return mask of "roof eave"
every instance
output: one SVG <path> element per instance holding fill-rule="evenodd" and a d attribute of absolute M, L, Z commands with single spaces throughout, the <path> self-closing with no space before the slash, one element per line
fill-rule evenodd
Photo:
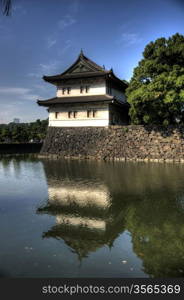
<path fill-rule="evenodd" d="M 115 98 L 112 100 L 112 104 L 114 104 L 119 106 L 128 107 L 126 108 L 130 107 L 130 104 L 126 101 L 127 102 L 122 102 L 118 100 Z"/>
<path fill-rule="evenodd" d="M 112 70 L 107 75 L 108 78 L 114 80 L 122 86 L 124 87 L 125 90 L 128 86 L 128 83 L 125 82 L 117 77 Z"/>
<path fill-rule="evenodd" d="M 40 107 L 41 106 L 47 107 L 60 104 L 64 105 L 79 104 L 94 103 L 92 104 L 97 103 L 105 103 L 109 104 L 112 103 L 112 100 L 93 100 L 89 101 L 81 102 L 82 101 L 76 102 L 77 101 L 68 103 L 66 102 L 62 103 L 58 102 L 52 103 L 45 103 L 42 101 L 37 101 L 37 103 Z"/>
<path fill-rule="evenodd" d="M 91 74 L 89 73 L 87 74 L 83 73 L 75 74 L 75 76 L 63 75 L 48 76 L 44 76 L 42 77 L 45 81 L 53 84 L 57 84 L 59 82 L 63 80 L 72 79 L 88 78 L 95 77 L 106 77 L 109 73 L 110 72 L 106 71 L 103 73 L 104 72 L 97 74 L 97 73 L 95 74 L 91 72 Z"/>

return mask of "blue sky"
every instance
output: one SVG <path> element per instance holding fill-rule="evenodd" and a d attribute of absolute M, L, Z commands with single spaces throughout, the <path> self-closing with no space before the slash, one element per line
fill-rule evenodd
<path fill-rule="evenodd" d="M 92 0 L 18 0 L 12 0 L 13 5 L 11 17 L 0 16 L 0 102 L 1 106 L 0 117 L 0 123 L 9 123 L 15 118 L 19 118 L 23 122 L 28 122 L 47 118 L 47 111 L 35 103 L 37 99 L 45 99 L 56 96 L 56 88 L 42 80 L 42 75 L 54 75 L 62 72 L 74 62 L 82 48 L 85 55 L 101 65 L 105 65 L 107 69 L 113 67 L 114 73 L 119 77 L 127 80 L 131 78 L 133 70 L 142 56 L 142 52 L 146 44 L 162 36 L 167 37 L 177 33 L 184 34 L 184 0 Z"/>

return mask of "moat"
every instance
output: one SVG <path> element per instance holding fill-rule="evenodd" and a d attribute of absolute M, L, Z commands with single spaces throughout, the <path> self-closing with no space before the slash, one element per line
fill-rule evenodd
<path fill-rule="evenodd" d="M 173 163 L 115 162 L 41 159 L 21 156 L 14 158 L 3 157 L 0 161 L 0 266 L 0 277 L 125 277 L 184 277 L 184 164 Z"/>

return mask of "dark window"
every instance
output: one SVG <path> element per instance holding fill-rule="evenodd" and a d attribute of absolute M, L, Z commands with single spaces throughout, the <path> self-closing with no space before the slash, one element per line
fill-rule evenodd
<path fill-rule="evenodd" d="M 62 90 L 62 94 L 65 94 L 66 88 L 63 88 Z"/>
<path fill-rule="evenodd" d="M 111 95 L 112 91 L 111 93 L 111 87 L 109 83 L 107 85 L 107 93 Z"/>
<path fill-rule="evenodd" d="M 87 110 L 87 117 L 88 119 L 91 115 L 91 110 Z"/>
<path fill-rule="evenodd" d="M 83 93 L 84 87 L 82 85 L 80 88 L 80 93 Z"/>
<path fill-rule="evenodd" d="M 77 111 L 74 111 L 74 118 L 78 117 L 77 116 Z"/>
<path fill-rule="evenodd" d="M 70 94 L 71 90 L 71 88 L 69 86 L 67 89 L 67 93 Z"/>
<path fill-rule="evenodd" d="M 72 114 L 72 112 L 70 110 L 68 113 L 68 118 L 71 118 Z"/>
<path fill-rule="evenodd" d="M 57 119 L 58 118 L 58 114 L 60 113 L 56 112 L 55 113 L 55 119 Z"/>
<path fill-rule="evenodd" d="M 87 110 L 87 117 L 89 118 L 91 118 L 94 117 L 92 118 L 96 117 L 96 112 L 98 111 L 94 110 Z"/>
<path fill-rule="evenodd" d="M 96 110 L 93 110 L 93 117 L 96 117 Z"/>
<path fill-rule="evenodd" d="M 89 91 L 89 86 L 86 86 L 86 93 L 90 92 Z"/>

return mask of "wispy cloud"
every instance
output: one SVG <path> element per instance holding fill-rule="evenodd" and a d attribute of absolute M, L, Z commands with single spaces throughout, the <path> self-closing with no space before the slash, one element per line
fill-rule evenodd
<path fill-rule="evenodd" d="M 40 68 L 40 72 L 42 72 L 42 74 L 48 74 L 54 72 L 61 63 L 62 62 L 60 62 L 57 60 L 53 61 L 51 61 L 45 64 L 42 64 L 42 62 L 39 66 Z"/>
<path fill-rule="evenodd" d="M 21 15 L 19 16 L 24 15 L 27 13 L 27 12 L 23 6 L 21 5 L 16 5 L 12 7 L 12 11 L 15 12 L 15 15 Z"/>
<path fill-rule="evenodd" d="M 8 103 L 8 100 L 5 104 L 4 101 L 1 106 L 0 117 L 0 124 L 3 123 L 7 123 L 12 122 L 14 118 L 19 118 L 21 122 L 31 122 L 36 120 L 37 119 L 46 119 L 48 116 L 48 114 L 46 110 L 41 109 L 36 103 L 36 101 L 34 106 L 28 102 L 26 106 L 24 101 L 20 102 Z"/>
<path fill-rule="evenodd" d="M 4 102 L 1 106 L 1 108 L 3 111 L 3 113 L 0 112 L 0 124 L 7 123 L 11 121 L 13 121 L 13 119 L 15 116 L 19 116 L 18 111 L 18 107 L 15 103 L 13 104 L 5 104 Z"/>
<path fill-rule="evenodd" d="M 10 99 L 12 102 L 14 98 L 16 102 L 19 100 L 35 100 L 40 96 L 34 93 L 31 89 L 27 88 L 17 87 L 0 87 L 0 101 L 3 100 Z"/>
<path fill-rule="evenodd" d="M 36 78 L 40 78 L 44 75 L 39 72 L 41 71 L 37 72 L 31 72 L 26 75 L 29 77 Z"/>
<path fill-rule="evenodd" d="M 8 26 L 6 26 L 8 25 L 4 23 L 2 19 L 0 19 L 0 37 L 2 41 L 2 39 L 5 40 L 12 40 L 13 35 L 12 30 L 12 28 Z"/>
<path fill-rule="evenodd" d="M 52 38 L 52 37 L 47 37 L 46 40 L 48 49 L 49 48 L 50 48 L 55 45 L 57 41 L 55 41 L 57 40 Z"/>
<path fill-rule="evenodd" d="M 67 40 L 66 39 L 65 44 L 61 50 L 60 53 L 61 54 L 63 55 L 72 45 L 72 41 L 71 40 Z"/>
<path fill-rule="evenodd" d="M 78 12 L 80 7 L 80 4 L 78 0 L 75 0 L 71 2 L 68 8 L 68 11 L 73 14 L 74 12 L 74 14 Z"/>
<path fill-rule="evenodd" d="M 75 18 L 71 16 L 73 15 L 68 14 L 67 15 L 62 18 L 62 19 L 58 21 L 58 28 L 61 30 L 63 30 L 68 27 L 76 23 L 76 19 L 73 19 Z"/>
<path fill-rule="evenodd" d="M 44 90 L 41 90 L 39 86 L 34 86 L 34 85 L 29 88 L 25 87 L 9 86 L 0 86 L 0 102 L 1 106 L 0 117 L 0 123 L 5 123 L 12 122 L 15 117 L 20 118 L 21 122 L 29 122 L 38 119 L 45 119 L 48 117 L 48 113 L 42 108 L 37 106 L 36 100 L 43 98 L 45 92 L 44 98 L 49 98 L 50 96 L 47 86 Z M 40 93 L 43 94 L 41 97 Z"/>
<path fill-rule="evenodd" d="M 31 72 L 27 74 L 28 77 L 39 78 L 41 78 L 42 75 L 44 75 L 39 72 Z"/>
<path fill-rule="evenodd" d="M 36 70 L 32 72 L 30 72 L 26 75 L 30 77 L 40 78 L 44 75 L 49 75 L 57 71 L 57 68 L 61 65 L 61 61 L 57 60 L 53 60 L 55 61 L 51 61 L 46 63 L 41 63 L 35 68 Z"/>
<path fill-rule="evenodd" d="M 120 37 L 117 41 L 118 44 L 124 44 L 125 47 L 140 43 L 142 40 L 142 38 L 138 35 L 140 34 L 134 33 L 122 33 L 120 36 Z"/>

